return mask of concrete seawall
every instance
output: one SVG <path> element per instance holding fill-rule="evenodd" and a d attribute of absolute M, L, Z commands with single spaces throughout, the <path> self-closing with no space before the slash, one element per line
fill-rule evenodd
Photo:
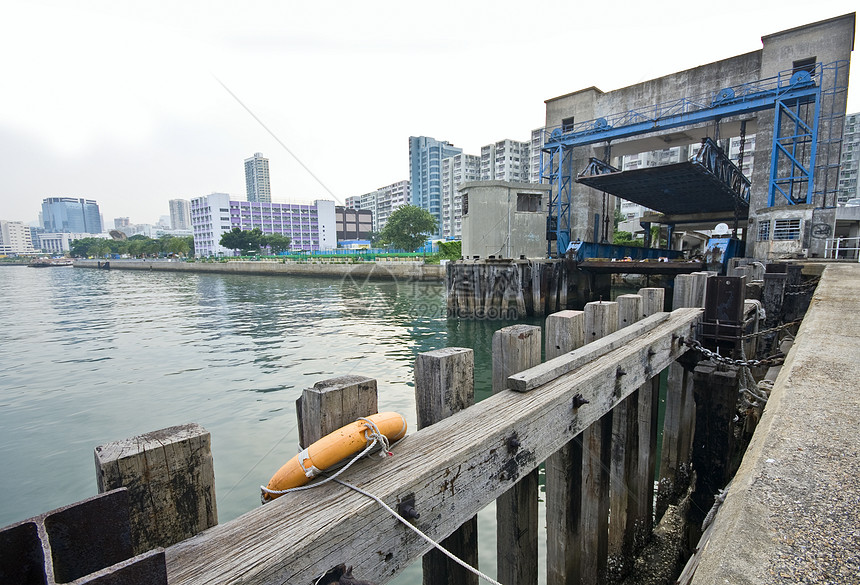
<path fill-rule="evenodd" d="M 860 453 L 856 431 L 860 425 L 860 333 L 860 264 L 835 264 L 826 266 L 794 343 L 779 374 L 761 420 L 721 509 L 717 513 L 710 539 L 704 547 L 692 585 L 812 583 L 860 583 L 860 533 L 857 520 L 860 509 Z"/>
<path fill-rule="evenodd" d="M 427 265 L 422 262 L 406 261 L 383 261 L 352 263 L 308 262 L 252 261 L 207 262 L 188 262 L 164 260 L 153 260 L 122 259 L 109 261 L 111 269 L 132 270 L 151 270 L 205 273 L 326 277 L 333 278 L 350 278 L 355 281 L 376 280 L 445 282 L 445 266 L 437 265 Z M 79 268 L 98 268 L 105 261 L 89 260 L 75 260 L 74 267 Z"/>

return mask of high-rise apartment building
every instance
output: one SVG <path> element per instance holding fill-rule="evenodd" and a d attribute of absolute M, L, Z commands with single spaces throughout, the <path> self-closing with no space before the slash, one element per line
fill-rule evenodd
<path fill-rule="evenodd" d="M 345 207 L 351 209 L 361 209 L 361 196 L 350 196 L 345 198 Z"/>
<path fill-rule="evenodd" d="M 462 233 L 462 196 L 458 189 L 463 183 L 481 180 L 481 167 L 482 157 L 462 153 L 443 159 L 442 164 L 442 222 L 439 227 L 441 236 L 451 238 L 460 238 Z"/>
<path fill-rule="evenodd" d="M 531 132 L 531 140 L 529 152 L 529 177 L 528 182 L 533 183 L 541 183 L 541 152 L 544 145 L 544 127 L 536 129 Z"/>
<path fill-rule="evenodd" d="M 512 182 L 529 182 L 530 172 L 530 142 L 522 142 L 505 139 L 482 147 L 480 156 L 481 174 L 480 180 L 485 181 L 498 180 Z"/>
<path fill-rule="evenodd" d="M 441 176 L 443 159 L 462 153 L 462 149 L 455 147 L 447 142 L 424 136 L 418 137 L 410 136 L 409 141 L 409 153 L 411 196 L 411 204 L 429 211 L 437 221 L 437 233 L 441 230 L 442 220 L 442 193 Z"/>
<path fill-rule="evenodd" d="M 263 153 L 257 152 L 253 157 L 249 158 L 244 161 L 245 171 L 247 202 L 260 202 L 271 203 L 271 194 L 269 170 L 269 160 L 263 157 Z"/>
<path fill-rule="evenodd" d="M 229 194 L 214 193 L 209 195 L 191 199 L 191 218 L 196 254 L 203 256 L 224 254 L 229 256 L 233 251 L 220 246 L 221 235 L 234 228 L 245 230 L 260 228 L 264 234 L 277 233 L 292 237 L 291 249 L 295 251 L 316 251 L 336 248 L 335 205 L 334 201 L 318 200 L 311 204 L 287 204 L 259 202 L 232 201 Z"/>
<path fill-rule="evenodd" d="M 169 201 L 170 219 L 170 227 L 175 230 L 186 230 L 191 228 L 190 201 L 182 199 L 174 199 Z"/>
<path fill-rule="evenodd" d="M 21 254 L 34 253 L 35 251 L 32 240 L 30 227 L 19 221 L 10 221 L 0 220 L 0 254 Z"/>
<path fill-rule="evenodd" d="M 67 233 L 85 233 L 96 234 L 102 232 L 102 224 L 98 205 L 96 201 L 81 198 L 59 197 L 45 198 L 42 203 L 42 225 L 46 232 Z"/>
<path fill-rule="evenodd" d="M 858 182 L 858 169 L 860 169 L 860 112 L 846 115 L 843 133 L 843 140 L 841 152 L 837 197 L 839 204 L 851 199 L 860 197 L 860 182 Z"/>
<path fill-rule="evenodd" d="M 373 232 L 380 232 L 384 227 L 392 213 L 399 208 L 410 203 L 410 181 L 400 181 L 356 197 L 358 198 L 357 209 L 370 210 L 372 214 Z M 347 202 L 355 198 L 348 198 Z"/>

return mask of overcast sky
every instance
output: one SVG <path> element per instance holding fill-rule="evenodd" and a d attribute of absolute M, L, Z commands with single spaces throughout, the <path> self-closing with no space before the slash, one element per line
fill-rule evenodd
<path fill-rule="evenodd" d="M 84 197 L 98 201 L 108 229 L 115 217 L 126 216 L 134 223 L 154 223 L 169 212 L 167 200 L 223 192 L 245 199 L 243 160 L 258 151 L 269 157 L 273 200 L 304 202 L 322 198 L 341 200 L 408 178 L 408 136 L 424 135 L 446 140 L 476 155 L 482 145 L 505 138 L 527 140 L 531 130 L 544 125 L 544 100 L 592 85 L 606 91 L 761 48 L 763 35 L 854 11 L 857 1 L 689 2 L 475 1 L 240 2 L 128 1 L 35 1 L 5 3 L 0 28 L 0 219 L 31 222 L 37 218 L 42 198 L 56 196 Z M 319 183 L 230 95 L 230 91 L 319 178 Z M 854 67 L 848 112 L 860 111 L 860 77 Z"/>

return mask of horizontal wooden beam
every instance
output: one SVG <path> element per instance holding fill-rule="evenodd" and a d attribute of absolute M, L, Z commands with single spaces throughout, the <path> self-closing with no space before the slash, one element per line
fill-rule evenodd
<path fill-rule="evenodd" d="M 508 377 L 507 387 L 518 392 L 527 392 L 569 373 L 610 352 L 625 346 L 656 327 L 669 321 L 671 313 L 658 313 L 597 340 L 585 339 L 586 345 L 564 354 L 524 371 Z"/>
<path fill-rule="evenodd" d="M 687 350 L 681 339 L 692 335 L 702 309 L 681 309 L 670 314 L 664 322 L 604 355 L 526 394 L 505 390 L 438 423 L 407 436 L 393 450 L 394 456 L 384 459 L 372 457 L 357 463 L 343 478 L 394 507 L 411 497 L 420 516 L 415 525 L 438 542 L 453 532 L 462 523 L 507 490 L 549 456 Z M 320 575 L 339 564 L 353 565 L 356 578 L 383 584 L 431 547 L 391 516 L 374 501 L 343 486 L 330 483 L 316 489 L 289 494 L 167 549 L 168 579 L 172 585 L 224 583 L 311 585 Z M 573 397 L 578 394 L 589 402 L 577 408 Z"/>

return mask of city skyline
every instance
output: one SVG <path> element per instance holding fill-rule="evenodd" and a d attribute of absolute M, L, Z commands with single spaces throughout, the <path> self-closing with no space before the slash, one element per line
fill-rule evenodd
<path fill-rule="evenodd" d="M 89 1 L 72 6 L 50 1 L 13 5 L 0 26 L 0 46 L 9 54 L 27 54 L 4 64 L 4 79 L 11 90 L 0 96 L 0 139 L 4 180 L 0 218 L 29 223 L 37 220 L 40 202 L 47 197 L 79 197 L 98 201 L 107 225 L 116 217 L 130 217 L 133 223 L 153 223 L 168 211 L 168 202 L 223 191 L 240 198 L 245 192 L 245 176 L 237 164 L 255 152 L 266 152 L 274 179 L 272 202 L 303 202 L 330 198 L 340 205 L 348 198 L 409 178 L 407 137 L 432 135 L 476 156 L 481 146 L 499 138 L 527 141 L 531 130 L 544 125 L 545 100 L 592 86 L 608 91 L 759 48 L 761 36 L 854 11 L 853 2 L 824 0 L 812 6 L 787 1 L 779 8 L 729 2 L 716 11 L 697 6 L 679 10 L 676 3 L 614 11 L 609 20 L 601 7 L 552 2 L 532 7 L 505 1 L 491 5 L 437 3 L 423 11 L 400 3 L 373 2 L 330 10 L 321 6 L 262 3 L 247 14 L 216 8 L 200 11 L 190 5 L 153 2 L 134 7 Z M 569 56 L 554 61 L 548 42 L 566 43 Z M 857 88 L 850 91 L 847 112 L 860 111 Z M 453 60 L 481 65 L 441 70 L 439 64 Z M 493 70 L 491 63 L 504 56 L 505 69 Z"/>

